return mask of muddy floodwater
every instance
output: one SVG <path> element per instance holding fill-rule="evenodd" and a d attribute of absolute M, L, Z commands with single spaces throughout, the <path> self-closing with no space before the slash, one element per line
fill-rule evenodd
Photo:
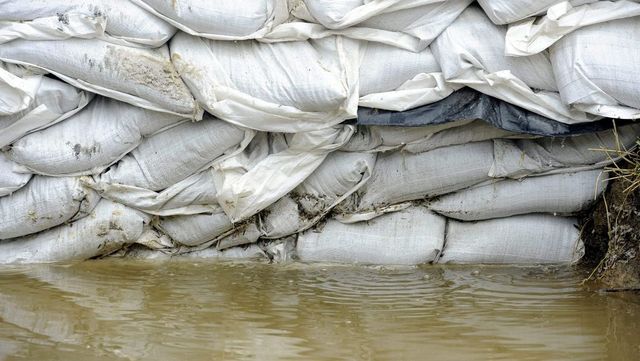
<path fill-rule="evenodd" d="M 353 359 L 376 360 L 640 360 L 640 296 L 627 293 L 604 293 L 585 290 L 580 284 L 586 273 L 569 268 L 459 267 L 383 268 L 291 264 L 275 265 L 255 263 L 134 262 L 119 260 L 101 260 L 66 266 L 53 265 L 0 268 L 0 359 L 67 360 L 119 359 L 128 360 L 276 360 L 299 359 L 322 360 Z"/>

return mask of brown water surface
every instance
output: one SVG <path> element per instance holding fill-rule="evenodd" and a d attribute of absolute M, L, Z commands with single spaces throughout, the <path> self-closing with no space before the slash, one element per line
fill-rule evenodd
<path fill-rule="evenodd" d="M 291 359 L 336 360 L 340 359 L 415 360 L 640 360 L 640 296 L 631 294 L 608 294 L 589 291 L 579 285 L 585 273 L 569 268 L 467 267 L 377 268 L 293 264 L 275 265 L 256 263 L 131 262 L 120 260 L 103 260 L 65 266 L 53 265 L 0 268 L 0 359 L 67 360 L 119 359 L 128 360 L 284 360 Z"/>

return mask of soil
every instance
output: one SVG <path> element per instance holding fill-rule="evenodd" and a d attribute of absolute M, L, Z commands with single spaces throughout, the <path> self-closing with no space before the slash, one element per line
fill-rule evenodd
<path fill-rule="evenodd" d="M 594 270 L 589 280 L 599 282 L 605 289 L 614 291 L 623 290 L 640 290 L 640 189 L 626 194 L 625 189 L 629 184 L 625 181 L 613 181 L 606 192 L 604 198 L 600 199 L 591 212 L 583 216 L 583 239 L 585 243 L 585 256 L 582 263 L 593 268 Z"/>

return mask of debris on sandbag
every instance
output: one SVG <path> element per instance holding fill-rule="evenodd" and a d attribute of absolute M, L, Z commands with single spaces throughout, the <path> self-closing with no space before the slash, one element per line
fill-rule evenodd
<path fill-rule="evenodd" d="M 242 2 L 131 0 L 119 7 L 101 0 L 36 2 L 8 0 L 0 3 L 0 263 L 63 262 L 105 257 L 140 259 L 257 259 L 272 263 L 307 262 L 405 265 L 432 263 L 573 263 L 583 255 L 582 241 L 573 218 L 585 213 L 607 188 L 612 163 L 639 144 L 640 126 L 635 123 L 640 108 L 637 63 L 639 5 L 637 1 L 549 0 L 540 1 L 468 0 L 348 0 L 250 0 Z"/>
<path fill-rule="evenodd" d="M 280 199 L 262 212 L 260 219 L 260 227 L 263 238 L 270 239 L 280 238 L 303 231 L 313 226 L 335 206 L 357 190 L 369 180 L 375 163 L 376 155 L 364 153 L 350 153 L 337 151 L 330 154 L 317 169 L 289 194 Z"/>
<path fill-rule="evenodd" d="M 115 3 L 107 0 L 85 0 L 79 1 L 49 0 L 45 2 L 34 0 L 10 0 L 0 3 L 0 43 L 6 42 L 16 39 L 39 40 L 63 40 L 69 38 L 97 38 L 120 44 L 132 46 L 148 46 L 157 47 L 162 45 L 172 37 L 176 31 L 174 27 L 129 1 L 124 1 Z"/>
<path fill-rule="evenodd" d="M 180 78 L 169 57 L 169 50 L 167 46 L 151 49 L 143 49 L 114 44 L 96 39 L 71 38 L 66 40 L 52 41 L 40 41 L 16 40 L 0 45 L 0 60 L 11 63 L 29 65 L 44 69 L 70 84 L 83 89 L 151 110 L 167 112 L 197 119 L 201 118 L 201 112 L 189 90 Z"/>

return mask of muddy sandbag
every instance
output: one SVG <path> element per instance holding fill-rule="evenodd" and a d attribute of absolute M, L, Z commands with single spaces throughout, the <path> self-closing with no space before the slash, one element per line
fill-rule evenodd
<path fill-rule="evenodd" d="M 366 183 L 372 172 L 376 158 L 375 154 L 338 152 L 332 152 L 313 173 L 289 194 L 264 210 L 260 216 L 260 227 L 264 238 L 279 238 L 305 230 L 316 223 L 336 205 Z"/>
<path fill-rule="evenodd" d="M 358 210 L 366 210 L 412 200 L 424 199 L 465 188 L 489 179 L 488 174 L 493 162 L 493 148 L 492 141 L 445 147 L 422 153 L 415 154 L 400 152 L 379 155 L 370 180 L 357 192 L 360 199 Z"/>
<path fill-rule="evenodd" d="M 20 166 L 8 158 L 5 152 L 0 151 L 0 198 L 14 192 L 25 186 L 31 178 L 32 174 L 20 173 L 15 171 L 15 168 Z"/>
<path fill-rule="evenodd" d="M 0 241 L 0 263 L 4 264 L 13 263 L 41 263 L 78 261 L 108 254 L 120 249 L 124 245 L 134 243 L 143 232 L 145 225 L 150 220 L 139 212 L 118 204 L 103 199 L 88 216 L 69 224 L 64 224 L 51 229 L 33 235 L 10 240 Z"/>
<path fill-rule="evenodd" d="M 640 54 L 637 50 L 640 46 L 640 16 L 612 21 L 586 27 L 575 31 L 565 36 L 552 47 L 550 52 L 554 72 L 562 99 L 565 103 L 591 113 L 614 118 L 635 119 L 640 118 Z"/>
<path fill-rule="evenodd" d="M 329 219 L 326 223 L 317 229 L 311 229 L 299 234 L 296 250 L 298 258 L 304 262 L 320 262 L 360 264 L 414 265 L 433 262 L 443 247 L 446 220 L 422 207 L 411 207 L 405 210 L 381 216 L 368 222 L 361 222 L 350 224 L 344 224 L 333 219 Z"/>
<path fill-rule="evenodd" d="M 192 0 L 169 2 L 162 0 L 133 0 L 131 1 L 185 32 L 193 35 L 211 39 L 226 40 L 242 40 L 259 38 L 268 32 L 276 25 L 286 20 L 288 16 L 287 0 L 247 0 L 240 2 L 222 1 Z"/>
<path fill-rule="evenodd" d="M 157 47 L 162 45 L 177 31 L 174 27 L 129 1 L 85 0 L 75 1 L 53 0 L 42 1 L 36 0 L 8 0 L 0 2 L 0 43 L 19 38 L 30 40 L 58 40 L 72 37 L 99 38 L 118 43 L 129 45 L 144 45 Z"/>
<path fill-rule="evenodd" d="M 233 247 L 223 250 L 219 250 L 215 247 L 211 247 L 186 253 L 176 254 L 172 254 L 171 251 L 164 251 L 152 249 L 138 244 L 135 244 L 128 248 L 110 255 L 109 257 L 142 260 L 188 260 L 193 261 L 202 260 L 206 261 L 213 260 L 237 260 L 268 261 L 269 257 L 265 253 L 258 245 L 252 244 L 245 247 L 243 246 Z"/>
<path fill-rule="evenodd" d="M 492 22 L 498 25 L 502 25 L 512 23 L 528 17 L 535 16 L 544 13 L 549 7 L 567 0 L 539 0 L 535 1 L 521 0 L 478 0 L 478 2 Z M 576 6 L 581 4 L 598 1 L 596 0 L 571 0 L 571 4 Z"/>
<path fill-rule="evenodd" d="M 83 39 L 73 38 L 59 41 L 37 41 L 17 40 L 0 45 L 0 59 L 7 62 L 34 66 L 48 71 L 70 84 L 82 89 L 148 109 L 179 114 L 191 118 L 197 118 L 202 115 L 192 95 L 180 78 L 169 58 L 169 49 L 165 46 L 154 49 L 146 49 L 123 46 L 96 39 Z"/>
<path fill-rule="evenodd" d="M 319 167 L 329 154 L 344 145 L 354 133 L 354 127 L 350 125 L 340 125 L 314 131 L 284 134 L 259 132 L 243 152 L 213 166 L 215 183 L 220 206 L 234 223 L 240 222 L 260 212 L 294 189 Z"/>
<path fill-rule="evenodd" d="M 101 175 L 100 180 L 106 187 L 111 184 L 119 184 L 157 191 L 164 189 L 207 167 L 215 160 L 226 152 L 234 150 L 238 147 L 245 137 L 245 131 L 228 123 L 212 117 L 207 117 L 201 121 L 195 122 L 186 122 L 166 130 L 144 140 L 140 145 Z M 99 189 L 102 194 L 108 196 L 109 189 Z M 126 192 L 126 189 L 114 189 L 113 191 Z"/>
<path fill-rule="evenodd" d="M 83 186 L 80 178 L 72 177 L 59 178 L 40 176 L 36 176 L 24 187 L 9 196 L 0 198 L 0 239 L 5 239 L 23 236 L 41 231 L 69 221 L 77 220 L 89 214 L 97 204 L 99 198 L 94 191 Z"/>
<path fill-rule="evenodd" d="M 281 132 L 299 132 L 329 127 L 355 116 L 357 111 L 358 43 L 337 36 L 318 40 L 266 44 L 251 40 L 234 42 L 203 39 L 179 32 L 171 41 L 171 56 L 176 68 L 196 98 L 208 112 L 230 122 L 257 130 Z"/>
<path fill-rule="evenodd" d="M 504 40 L 506 33 L 506 27 L 494 25 L 477 6 L 472 5 L 465 10 L 448 28 L 444 30 L 432 44 L 431 48 L 441 68 L 447 82 L 463 85 L 557 121 L 570 124 L 596 120 L 596 117 L 571 109 L 561 101 L 553 74 L 553 70 L 547 54 L 538 54 L 526 57 L 509 57 L 504 55 Z"/>
<path fill-rule="evenodd" d="M 417 53 L 399 48 L 379 43 L 369 42 L 364 47 L 360 66 L 359 87 L 359 105 L 365 107 L 402 111 L 438 101 L 445 98 L 457 88 L 445 83 L 440 67 L 429 47 Z"/>
<path fill-rule="evenodd" d="M 291 10 L 294 16 L 310 23 L 320 24 L 315 26 L 298 23 L 286 24 L 277 29 L 289 36 L 289 40 L 309 38 L 316 38 L 328 35 L 342 35 L 356 39 L 379 42 L 413 51 L 419 51 L 424 49 L 473 1 L 469 0 L 450 0 L 412 1 L 394 0 L 376 1 L 354 0 L 350 1 L 336 0 L 306 0 L 295 5 Z M 291 27 L 297 31 L 285 32 L 280 28 Z"/>
<path fill-rule="evenodd" d="M 494 140 L 494 156 L 495 162 L 489 174 L 493 177 L 499 177 L 520 178 L 532 174 L 556 172 L 566 172 L 569 168 L 574 171 L 582 169 L 592 169 L 601 168 L 611 163 L 619 157 L 618 152 L 635 147 L 640 129 L 640 125 L 632 124 L 610 130 L 568 137 L 546 137 L 535 139 L 524 139 L 516 140 L 498 139 Z"/>
<path fill-rule="evenodd" d="M 167 127 L 174 125 L 184 118 L 180 116 L 152 111 L 111 99 L 97 96 L 86 108 L 63 122 L 54 125 L 46 129 L 27 135 L 14 143 L 9 152 L 11 158 L 29 172 L 53 176 L 98 174 L 117 161 L 139 145 L 145 138 Z"/>
<path fill-rule="evenodd" d="M 73 115 L 85 107 L 93 96 L 64 82 L 41 75 L 23 76 L 22 81 L 33 84 L 33 93 L 29 98 L 28 105 L 18 112 L 6 115 L 0 115 L 0 148 L 8 145 L 27 134 L 40 130 L 64 120 Z"/>
<path fill-rule="evenodd" d="M 606 185 L 607 173 L 599 169 L 573 173 L 566 173 L 525 178 L 521 180 L 503 180 L 462 190 L 451 194 L 445 195 L 429 203 L 429 209 L 450 218 L 466 221 L 471 221 L 506 217 L 516 215 L 532 213 L 547 213 L 563 215 L 573 214 L 587 209 L 598 199 Z"/>
<path fill-rule="evenodd" d="M 449 221 L 447 227 L 447 233 L 443 252 L 437 263 L 458 263 L 477 264 L 481 263 L 498 264 L 563 264 L 576 262 L 584 255 L 584 249 L 576 219 L 567 217 L 559 217 L 541 214 L 532 214 L 475 222 L 467 222 Z"/>

